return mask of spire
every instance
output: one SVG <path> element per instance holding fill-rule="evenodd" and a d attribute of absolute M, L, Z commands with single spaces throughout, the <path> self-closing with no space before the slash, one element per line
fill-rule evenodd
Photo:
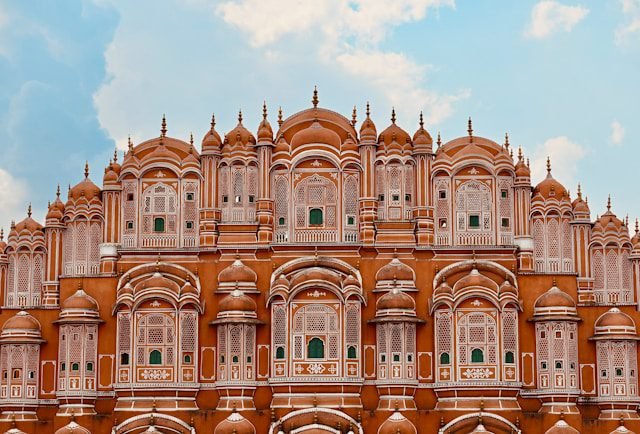
<path fill-rule="evenodd" d="M 467 130 L 468 134 L 472 142 L 473 133 L 472 120 L 470 116 L 468 119 L 468 128 Z"/>
<path fill-rule="evenodd" d="M 366 115 L 368 119 L 370 116 L 370 106 L 369 101 L 367 101 L 366 106 Z"/>
<path fill-rule="evenodd" d="M 437 143 L 436 141 L 438 148 L 441 146 L 441 138 L 440 131 L 438 131 L 437 138 Z"/>
<path fill-rule="evenodd" d="M 420 111 L 419 118 L 419 124 L 421 129 L 423 129 L 424 126 L 423 113 L 424 112 Z"/>
<path fill-rule="evenodd" d="M 637 217 L 635 220 L 635 232 L 637 235 L 639 231 L 640 233 L 639 221 Z M 0 240 L 1 242 L 1 238 L 0 236 Z"/>
<path fill-rule="evenodd" d="M 551 176 L 551 165 L 550 158 L 548 155 L 546 163 L 547 169 L 547 175 L 550 176 Z"/>
<path fill-rule="evenodd" d="M 61 192 L 60 185 L 61 184 L 58 184 L 57 187 L 56 195 L 59 200 Z"/>
<path fill-rule="evenodd" d="M 28 206 L 27 213 L 28 217 L 31 218 L 32 214 L 32 206 L 30 202 Z"/>
<path fill-rule="evenodd" d="M 582 199 L 582 196 L 581 185 L 582 184 L 578 183 L 577 188 L 577 195 L 579 199 Z"/>
<path fill-rule="evenodd" d="M 278 123 L 279 127 L 281 127 L 283 123 L 283 114 L 281 106 L 280 105 L 278 112 Z"/>
<path fill-rule="evenodd" d="M 317 108 L 319 102 L 318 95 L 317 86 L 314 86 L 313 96 L 312 101 L 314 108 Z"/>
<path fill-rule="evenodd" d="M 114 150 L 114 155 L 113 162 L 116 163 L 117 163 L 118 154 L 117 150 L 117 146 Z"/>
<path fill-rule="evenodd" d="M 520 146 L 519 145 L 518 152 L 518 160 L 521 161 L 522 161 L 523 157 L 522 147 Z"/>
<path fill-rule="evenodd" d="M 509 137 L 507 132 L 505 132 L 505 142 L 504 144 L 506 149 L 509 149 L 510 144 L 509 141 Z"/>
<path fill-rule="evenodd" d="M 611 196 L 609 193 L 607 201 L 607 211 L 610 212 L 611 208 Z"/>
<path fill-rule="evenodd" d="M 391 121 L 394 125 L 396 121 L 396 116 L 395 109 L 396 108 L 392 107 L 391 117 Z"/>
<path fill-rule="evenodd" d="M 194 142 L 193 134 L 191 131 L 190 136 L 190 140 L 191 150 L 192 150 Z"/>
<path fill-rule="evenodd" d="M 351 124 L 354 128 L 357 122 L 357 110 L 355 105 L 354 105 L 352 113 L 352 114 Z"/>
<path fill-rule="evenodd" d="M 130 134 L 129 136 L 128 134 L 128 150 L 131 152 L 133 152 L 133 144 L 131 138 Z"/>
<path fill-rule="evenodd" d="M 265 120 L 266 122 L 267 116 L 267 110 L 266 101 L 263 101 L 263 120 Z"/>
<path fill-rule="evenodd" d="M 161 137 L 166 137 L 167 129 L 166 117 L 165 114 L 163 114 L 161 126 Z"/>
<path fill-rule="evenodd" d="M 4 238 L 4 228 L 0 228 L 0 242 L 2 242 Z M 636 219 L 636 223 L 637 225 L 637 221 Z"/>
<path fill-rule="evenodd" d="M 89 168 L 88 161 L 85 162 L 85 167 L 84 172 L 85 178 L 88 178 L 89 176 Z"/>
<path fill-rule="evenodd" d="M 238 115 L 238 124 L 242 124 L 243 117 L 242 112 L 242 111 L 240 108 Z"/>
<path fill-rule="evenodd" d="M 216 122 L 215 121 L 215 113 L 212 113 L 212 115 L 210 125 L 210 131 L 214 132 Z"/>

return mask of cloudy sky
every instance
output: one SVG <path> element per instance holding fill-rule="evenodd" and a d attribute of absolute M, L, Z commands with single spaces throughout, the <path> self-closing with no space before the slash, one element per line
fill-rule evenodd
<path fill-rule="evenodd" d="M 279 105 L 286 115 L 309 106 L 314 84 L 318 86 L 321 105 L 349 115 L 355 104 L 363 114 L 365 101 L 371 101 L 372 115 L 380 130 L 387 125 L 392 105 L 397 109 L 399 124 L 413 133 L 420 109 L 424 111 L 427 129 L 447 140 L 466 134 L 466 117 L 472 116 L 475 133 L 501 142 L 507 131 L 512 145 L 522 146 L 531 160 L 535 182 L 544 176 L 544 160 L 550 154 L 554 175 L 573 192 L 580 181 L 595 214 L 604 212 L 607 193 L 612 193 L 614 212 L 634 218 L 640 215 L 636 176 L 640 157 L 640 110 L 640 0 L 485 1 L 481 0 L 229 0 L 150 0 L 146 1 L 90 0 L 0 0 L 0 227 L 24 217 L 28 203 L 32 200 L 35 216 L 41 220 L 59 182 L 64 188 L 81 180 L 85 160 L 89 161 L 94 181 L 100 185 L 104 168 L 116 147 L 125 149 L 128 134 L 137 142 L 158 135 L 163 112 L 167 114 L 169 135 L 186 139 L 191 131 L 199 139 L 208 128 L 211 113 L 215 111 L 221 133 L 235 126 L 238 108 L 243 110 L 246 125 L 257 127 L 263 100 L 267 101 L 273 121 Z"/>

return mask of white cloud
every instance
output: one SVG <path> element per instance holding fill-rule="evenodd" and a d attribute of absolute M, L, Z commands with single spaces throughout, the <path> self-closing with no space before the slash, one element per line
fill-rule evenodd
<path fill-rule="evenodd" d="M 569 32 L 581 21 L 586 17 L 589 12 L 587 8 L 580 6 L 567 6 L 553 0 L 543 0 L 535 4 L 531 13 L 531 20 L 525 32 L 526 36 L 536 39 L 544 39 L 559 31 Z"/>
<path fill-rule="evenodd" d="M 28 193 L 27 184 L 22 180 L 15 177 L 7 170 L 0 168 L 0 205 L 0 227 L 4 227 L 6 236 L 8 232 L 8 223 L 12 220 L 20 220 L 25 217 L 26 204 Z"/>
<path fill-rule="evenodd" d="M 613 144 L 620 144 L 624 138 L 625 134 L 625 130 L 621 123 L 619 121 L 615 120 L 611 123 L 611 135 L 610 139 Z"/>
<path fill-rule="evenodd" d="M 541 181 L 546 175 L 546 164 L 547 157 L 551 158 L 552 176 L 568 188 L 576 183 L 577 166 L 577 162 L 586 156 L 586 151 L 584 147 L 572 141 L 567 136 L 559 136 L 547 139 L 544 143 L 538 145 L 534 148 L 533 155 L 531 162 L 532 176 L 532 181 L 534 185 Z"/>
<path fill-rule="evenodd" d="M 628 42 L 632 35 L 640 35 L 640 0 L 621 0 L 622 11 L 626 18 L 626 22 L 615 29 L 615 40 L 617 45 L 623 45 Z"/>

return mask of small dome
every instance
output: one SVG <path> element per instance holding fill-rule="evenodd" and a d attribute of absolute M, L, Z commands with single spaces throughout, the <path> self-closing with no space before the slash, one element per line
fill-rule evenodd
<path fill-rule="evenodd" d="M 222 312 L 236 311 L 243 312 L 255 312 L 257 308 L 256 302 L 250 297 L 245 294 L 239 290 L 235 290 L 229 294 L 222 299 L 219 304 L 219 311 Z"/>
<path fill-rule="evenodd" d="M 613 431 L 609 434 L 633 434 L 635 433 L 624 426 L 624 420 L 620 420 L 620 425 Z"/>
<path fill-rule="evenodd" d="M 103 178 L 103 183 L 112 183 L 117 181 L 118 179 L 118 175 L 110 166 L 106 169 L 105 170 L 105 174 Z"/>
<path fill-rule="evenodd" d="M 16 224 L 12 228 L 12 232 L 15 232 L 15 234 L 19 234 L 25 231 L 32 234 L 36 232 L 42 232 L 43 226 L 36 221 L 31 217 L 32 214 L 31 209 L 31 205 L 29 205 L 27 214 L 27 218 L 24 219 Z"/>
<path fill-rule="evenodd" d="M 379 281 L 406 280 L 414 281 L 415 277 L 414 272 L 411 267 L 401 261 L 395 256 L 389 263 L 380 268 L 376 275 L 376 280 Z"/>
<path fill-rule="evenodd" d="M 36 331 L 39 333 L 41 329 L 40 323 L 32 316 L 28 312 L 24 311 L 20 311 L 12 317 L 7 320 L 2 327 L 2 331 L 17 330 L 32 331 Z"/>
<path fill-rule="evenodd" d="M 488 277 L 482 274 L 474 267 L 469 274 L 463 277 L 455 283 L 454 288 L 457 290 L 464 288 L 473 287 L 477 287 L 490 288 L 495 290 L 499 289 L 497 283 Z"/>
<path fill-rule="evenodd" d="M 621 311 L 617 307 L 613 307 L 598 318 L 595 323 L 594 327 L 595 329 L 594 338 L 607 339 L 617 338 L 624 339 L 634 339 L 637 337 L 635 324 L 632 318 L 628 315 Z"/>
<path fill-rule="evenodd" d="M 516 177 L 523 177 L 530 178 L 531 172 L 530 174 L 530 169 L 525 162 L 524 158 L 522 155 L 522 151 L 520 147 L 519 152 L 518 160 L 515 166 L 515 173 Z"/>
<path fill-rule="evenodd" d="M 500 286 L 499 290 L 499 294 L 503 294 L 510 293 L 515 295 L 519 294 L 517 290 L 509 280 L 507 278 Z"/>
<path fill-rule="evenodd" d="M 557 286 L 553 285 L 550 289 L 541 295 L 537 298 L 534 304 L 534 309 L 546 308 L 555 307 L 560 307 L 575 308 L 576 304 L 574 300 L 571 296 L 560 289 Z"/>
<path fill-rule="evenodd" d="M 583 199 L 582 195 L 581 186 L 578 184 L 577 197 L 572 203 L 572 207 L 575 215 L 579 215 L 581 214 L 587 217 L 590 215 L 590 209 L 587 202 Z"/>
<path fill-rule="evenodd" d="M 377 434 L 397 434 L 398 432 L 402 434 L 417 434 L 417 430 L 413 423 L 398 411 L 396 411 L 390 415 L 380 427 L 378 430 Z"/>
<path fill-rule="evenodd" d="M 395 142 L 402 147 L 407 143 L 411 143 L 411 138 L 409 134 L 395 123 L 395 110 L 392 110 L 391 125 L 381 132 L 378 139 L 378 145 L 383 144 L 387 147 Z"/>
<path fill-rule="evenodd" d="M 225 139 L 225 143 L 227 143 L 232 147 L 239 143 L 245 145 L 250 144 L 254 145 L 257 141 L 250 131 L 246 129 L 242 123 L 242 114 L 240 111 L 238 118 L 238 122 L 237 126 L 226 134 Z"/>
<path fill-rule="evenodd" d="M 433 143 L 433 140 L 430 134 L 424 129 L 423 125 L 423 115 L 421 111 L 420 116 L 420 126 L 414 134 L 413 138 L 413 142 L 414 146 L 426 146 L 431 147 Z"/>
<path fill-rule="evenodd" d="M 168 278 L 163 275 L 157 270 L 150 278 L 142 282 L 142 288 L 163 288 L 170 289 L 175 292 L 179 292 L 180 287 L 176 282 Z"/>
<path fill-rule="evenodd" d="M 362 144 L 367 143 L 371 144 L 375 144 L 377 140 L 377 131 L 374 122 L 370 119 L 369 104 L 367 103 L 366 117 L 361 125 L 360 130 L 360 141 Z"/>
<path fill-rule="evenodd" d="M 48 207 L 48 212 L 45 219 L 61 220 L 64 215 L 65 204 L 60 200 L 60 188 L 58 187 L 56 198 Z"/>
<path fill-rule="evenodd" d="M 579 431 L 572 427 L 565 421 L 562 419 L 560 419 L 550 428 L 544 434 L 580 434 Z"/>
<path fill-rule="evenodd" d="M 410 296 L 396 287 L 379 298 L 376 304 L 377 311 L 390 310 L 416 310 L 416 305 L 414 299 Z"/>
<path fill-rule="evenodd" d="M 82 197 L 84 197 L 88 202 L 95 198 L 100 199 L 100 188 L 91 181 L 89 177 L 89 168 L 87 163 L 85 166 L 85 178 L 80 182 L 70 189 L 69 194 L 69 200 L 73 200 L 76 201 Z"/>
<path fill-rule="evenodd" d="M 546 178 L 542 181 L 534 188 L 532 197 L 539 195 L 544 199 L 548 199 L 553 198 L 557 200 L 561 200 L 564 198 L 568 199 L 569 197 L 568 191 L 566 189 L 561 183 L 554 179 L 551 173 L 551 168 L 549 160 L 547 160 L 547 174 Z"/>
<path fill-rule="evenodd" d="M 616 233 L 626 235 L 628 238 L 628 233 L 627 228 L 625 223 L 614 214 L 611 210 L 611 201 L 609 197 L 607 204 L 607 211 L 599 217 L 594 224 L 592 233 L 594 237 L 599 236 L 603 236 L 607 232 L 611 231 Z"/>
<path fill-rule="evenodd" d="M 211 151 L 219 151 L 222 145 L 222 141 L 220 136 L 215 129 L 215 115 L 212 115 L 211 124 L 210 130 L 205 134 L 202 140 L 202 152 Z"/>
<path fill-rule="evenodd" d="M 438 296 L 448 295 L 452 295 L 453 294 L 453 290 L 452 289 L 444 279 L 437 287 L 434 291 L 434 298 Z"/>
<path fill-rule="evenodd" d="M 234 411 L 224 420 L 217 425 L 214 431 L 214 434 L 228 434 L 232 433 L 241 434 L 255 434 L 256 432 L 255 428 L 252 423 L 239 413 Z"/>
<path fill-rule="evenodd" d="M 223 284 L 246 283 L 250 283 L 254 284 L 257 280 L 257 274 L 249 267 L 244 264 L 238 256 L 231 265 L 225 268 L 219 273 L 218 278 L 219 283 Z"/>
<path fill-rule="evenodd" d="M 91 434 L 89 430 L 81 426 L 74 421 L 72 420 L 70 423 L 63 427 L 62 427 L 55 432 L 55 434 Z"/>
<path fill-rule="evenodd" d="M 61 303 L 61 307 L 63 310 L 68 309 L 89 310 L 94 311 L 98 311 L 98 304 L 96 300 L 90 296 L 82 289 L 78 289 L 73 295 L 69 297 Z"/>
<path fill-rule="evenodd" d="M 263 118 L 259 125 L 258 130 L 258 142 L 273 142 L 273 131 L 271 126 L 267 118 L 267 112 L 266 103 L 263 106 Z"/>

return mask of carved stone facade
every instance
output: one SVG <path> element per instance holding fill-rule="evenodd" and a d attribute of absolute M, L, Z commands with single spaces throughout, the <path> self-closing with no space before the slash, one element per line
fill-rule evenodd
<path fill-rule="evenodd" d="M 551 174 L 532 187 L 528 163 L 520 151 L 515 159 L 507 139 L 503 145 L 474 134 L 470 120 L 466 134 L 445 143 L 433 140 L 421 122 L 413 137 L 396 124 L 396 115 L 379 135 L 368 111 L 358 130 L 355 111 L 351 119 L 319 106 L 316 95 L 310 108 L 279 121 L 275 135 L 265 112 L 255 137 L 241 122 L 221 138 L 213 120 L 199 150 L 190 142 L 168 137 L 164 118 L 160 136 L 129 147 L 121 163 L 114 157 L 105 170 L 102 189 L 91 181 L 88 170 L 63 203 L 59 190 L 42 225 L 29 216 L 12 226 L 6 243 L 0 239 L 0 285 L 2 302 L 0 344 L 0 432 L 291 434 L 331 433 L 335 434 L 628 432 L 640 429 L 638 383 L 638 296 L 640 289 L 640 233 L 630 236 L 628 225 L 607 208 L 594 222 L 580 189 L 575 199 Z"/>

